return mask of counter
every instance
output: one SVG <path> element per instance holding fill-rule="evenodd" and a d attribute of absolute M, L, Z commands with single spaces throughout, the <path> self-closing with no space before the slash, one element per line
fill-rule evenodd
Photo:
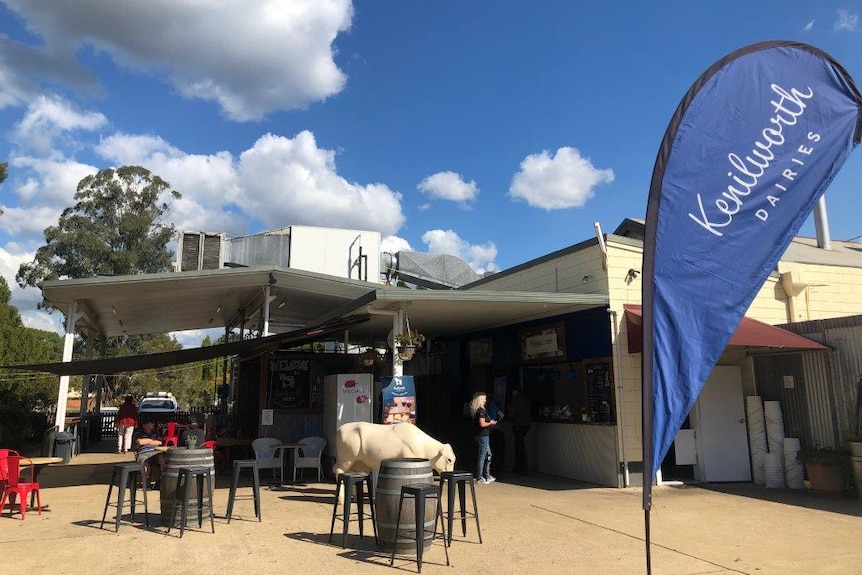
<path fill-rule="evenodd" d="M 602 423 L 558 422 L 532 422 L 530 431 L 526 436 L 530 469 L 543 473 L 613 487 L 619 487 L 619 459 L 617 455 L 616 438 L 617 428 L 615 424 Z"/>

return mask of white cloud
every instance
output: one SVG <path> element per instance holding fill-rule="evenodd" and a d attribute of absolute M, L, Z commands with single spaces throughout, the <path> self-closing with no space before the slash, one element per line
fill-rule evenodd
<path fill-rule="evenodd" d="M 475 181 L 465 182 L 461 175 L 450 171 L 445 171 L 436 173 L 423 179 L 417 186 L 417 189 L 427 194 L 432 198 L 452 201 L 460 204 L 466 208 L 470 202 L 476 201 L 479 191 Z"/>
<path fill-rule="evenodd" d="M 37 310 L 37 304 L 42 301 L 42 295 L 40 290 L 34 287 L 22 288 L 17 287 L 15 277 L 21 264 L 32 260 L 35 255 L 35 250 L 31 251 L 18 243 L 10 242 L 0 248 L 0 273 L 5 279 L 12 295 L 10 303 L 19 310 L 23 322 L 26 326 L 61 333 L 61 327 L 58 327 L 58 320 L 44 311 Z"/>
<path fill-rule="evenodd" d="M 212 343 L 214 344 L 218 338 L 224 336 L 224 329 L 218 328 L 219 329 L 196 330 L 190 330 L 175 332 L 171 332 L 167 335 L 174 338 L 184 349 L 201 347 L 201 344 L 205 337 L 209 336 Z"/>
<path fill-rule="evenodd" d="M 241 154 L 237 172 L 242 186 L 237 188 L 237 201 L 246 213 L 262 222 L 270 229 L 293 224 L 309 225 L 378 231 L 383 235 L 394 234 L 406 220 L 401 210 L 401 194 L 377 183 L 364 185 L 347 181 L 337 173 L 334 151 L 317 148 L 313 133 L 304 131 L 291 138 L 267 134 L 256 141 L 252 148 Z"/>
<path fill-rule="evenodd" d="M 813 29 L 815 21 L 816 20 L 812 20 L 808 22 L 803 29 L 803 31 L 807 32 Z"/>
<path fill-rule="evenodd" d="M 318 0 L 218 2 L 151 0 L 144 2 L 105 2 L 101 0 L 77 0 L 73 2 L 57 2 L 53 0 L 4 0 L 5 5 L 26 20 L 31 32 L 41 37 L 38 48 L 8 43 L 3 52 L 16 51 L 21 57 L 14 60 L 20 67 L 69 82 L 84 84 L 93 80 L 75 59 L 85 46 L 108 55 L 118 66 L 164 79 L 185 97 L 217 102 L 226 117 L 239 121 L 261 118 L 273 111 L 304 107 L 338 93 L 343 89 L 346 79 L 335 63 L 333 43 L 338 33 L 350 29 L 353 13 L 351 0 Z"/>
<path fill-rule="evenodd" d="M 55 146 L 54 140 L 60 135 L 77 130 L 92 131 L 107 124 L 107 120 L 103 114 L 97 112 L 79 111 L 69 102 L 59 97 L 42 95 L 30 102 L 26 113 L 20 122 L 15 126 L 14 133 L 15 143 L 20 147 L 25 147 L 33 149 L 41 153 L 51 152 Z"/>
<path fill-rule="evenodd" d="M 4 214 L 0 221 L 0 229 L 11 236 L 22 237 L 39 237 L 47 227 L 57 225 L 60 214 L 62 210 L 47 206 L 38 206 L 33 208 L 3 207 Z"/>
<path fill-rule="evenodd" d="M 23 204 L 27 205 L 32 204 L 36 207 L 48 206 L 60 213 L 66 207 L 72 205 L 78 184 L 85 176 L 96 173 L 96 168 L 53 153 L 47 157 L 21 156 L 12 156 L 9 166 L 24 175 L 20 184 L 12 181 L 17 175 L 13 173 L 4 185 L 10 186 Z"/>
<path fill-rule="evenodd" d="M 483 244 L 471 244 L 462 238 L 452 230 L 437 230 L 428 231 L 422 235 L 422 240 L 428 247 L 429 253 L 438 253 L 456 256 L 467 262 L 473 270 L 480 274 L 491 271 L 496 271 L 497 267 L 494 261 L 497 255 L 496 245 L 492 242 L 487 242 Z"/>
<path fill-rule="evenodd" d="M 531 206 L 550 210 L 584 206 L 588 200 L 594 196 L 594 188 L 602 183 L 612 182 L 615 176 L 612 169 L 598 169 L 587 159 L 582 157 L 577 149 L 566 147 L 560 147 L 552 158 L 547 151 L 527 156 L 521 163 L 520 170 L 513 178 L 508 195 L 514 199 L 523 199 Z"/>
<path fill-rule="evenodd" d="M 381 253 L 396 253 L 402 250 L 413 251 L 408 241 L 398 236 L 386 236 L 381 239 L 380 249 Z"/>
<path fill-rule="evenodd" d="M 834 25 L 835 30 L 845 30 L 852 31 L 856 29 L 858 25 L 859 18 L 859 14 L 846 9 L 838 9 L 837 14 L 838 18 Z"/>
<path fill-rule="evenodd" d="M 372 230 L 385 234 L 395 234 L 405 221 L 401 208 L 401 195 L 382 184 L 363 185 L 349 182 L 337 173 L 334 151 L 318 148 L 313 133 L 304 131 L 291 138 L 269 134 L 263 136 L 236 158 L 228 152 L 200 155 L 186 154 L 159 138 L 148 136 L 117 135 L 104 139 L 97 149 L 102 156 L 120 164 L 140 164 L 170 183 L 172 187 L 183 194 L 183 199 L 175 203 L 170 218 L 180 229 L 225 232 L 235 236 L 248 233 L 247 227 L 252 219 L 270 230 L 294 224 Z"/>

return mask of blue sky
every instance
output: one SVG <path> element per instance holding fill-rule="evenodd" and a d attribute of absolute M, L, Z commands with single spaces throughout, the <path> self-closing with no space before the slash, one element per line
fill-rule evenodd
<path fill-rule="evenodd" d="M 862 83 L 862 2 L 735 1 L 729 2 L 514 1 L 302 0 L 222 2 L 195 0 L 74 0 L 0 0 L 0 161 L 9 161 L 10 177 L 0 188 L 0 268 L 28 325 L 54 330 L 56 322 L 35 309 L 39 291 L 14 288 L 14 274 L 44 241 L 42 231 L 70 204 L 79 179 L 104 167 L 139 163 L 165 179 L 184 195 L 169 217 L 181 229 L 242 235 L 295 224 L 377 230 L 383 234 L 385 248 L 452 253 L 463 258 L 478 271 L 502 270 L 594 236 L 593 221 L 611 232 L 624 217 L 643 217 L 653 164 L 668 121 L 687 88 L 714 60 L 753 42 L 781 39 L 803 41 L 828 52 Z M 856 151 L 826 194 L 832 239 L 847 239 L 862 235 L 857 195 L 862 181 L 862 156 Z M 814 235 L 810 221 L 802 233 Z"/>

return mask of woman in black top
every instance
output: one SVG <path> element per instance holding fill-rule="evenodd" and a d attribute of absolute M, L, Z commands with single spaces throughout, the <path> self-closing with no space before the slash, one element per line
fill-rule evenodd
<path fill-rule="evenodd" d="M 496 420 L 490 419 L 485 408 L 487 400 L 487 395 L 483 392 L 477 392 L 474 396 L 470 404 L 470 412 L 476 429 L 475 438 L 479 446 L 477 464 L 477 474 L 478 482 L 484 484 L 493 482 L 496 479 L 490 475 L 490 462 L 492 457 L 489 440 L 490 428 L 496 424 Z"/>

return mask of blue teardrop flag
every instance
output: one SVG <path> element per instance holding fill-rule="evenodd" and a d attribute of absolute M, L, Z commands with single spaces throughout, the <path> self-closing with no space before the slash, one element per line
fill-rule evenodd
<path fill-rule="evenodd" d="M 810 45 L 778 41 L 756 44 L 737 50 L 714 64 L 691 87 L 676 110 L 661 145 L 652 177 L 647 209 L 643 262 L 643 419 L 644 505 L 647 533 L 647 553 L 649 558 L 649 522 L 652 480 L 677 433 L 736 328 L 770 272 L 860 138 L 862 131 L 862 97 L 848 73 L 828 55 Z"/>

